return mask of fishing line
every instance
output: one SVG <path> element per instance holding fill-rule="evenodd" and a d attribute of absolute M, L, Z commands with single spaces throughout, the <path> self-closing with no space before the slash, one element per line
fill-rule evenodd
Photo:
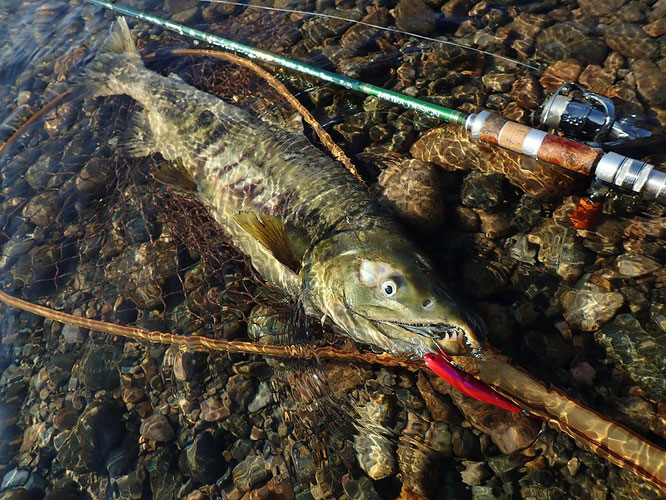
<path fill-rule="evenodd" d="M 444 45 L 452 46 L 482 54 L 533 70 L 540 73 L 542 71 L 533 66 L 511 58 L 447 40 L 443 40 L 410 32 L 405 30 L 378 25 L 337 15 L 306 11 L 294 9 L 290 9 L 248 4 L 226 0 L 199 0 L 203 2 L 232 5 L 269 11 L 299 14 L 308 16 L 326 18 L 344 21 L 369 27 L 385 31 L 404 35 Z"/>
<path fill-rule="evenodd" d="M 257 59 L 326 81 L 354 91 L 377 97 L 391 103 L 434 116 L 442 120 L 465 128 L 473 140 L 499 146 L 507 150 L 534 158 L 595 179 L 613 188 L 642 195 L 646 198 L 666 204 L 666 172 L 655 169 L 654 165 L 613 152 L 606 153 L 595 144 L 581 142 L 512 121 L 486 110 L 471 114 L 442 106 L 319 68 L 285 57 L 177 23 L 121 5 L 102 0 L 88 0 L 88 2 L 150 23 L 175 32 L 246 56 L 252 59 Z M 612 124 L 613 117 L 608 113 L 605 120 Z M 570 97 L 563 96 L 567 104 L 571 102 Z"/>

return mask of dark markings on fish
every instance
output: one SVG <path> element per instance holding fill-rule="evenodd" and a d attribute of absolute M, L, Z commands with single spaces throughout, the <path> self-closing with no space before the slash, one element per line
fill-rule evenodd
<path fill-rule="evenodd" d="M 219 126 L 219 123 L 216 123 L 216 117 L 214 113 L 209 110 L 204 110 L 198 115 L 196 126 L 204 130 L 211 128 L 215 125 Z"/>
<path fill-rule="evenodd" d="M 197 149 L 196 153 L 202 153 L 208 149 L 212 145 L 219 141 L 226 133 L 226 129 L 222 126 L 218 126 L 204 132 L 200 131 L 199 132 L 202 136 L 201 143 L 197 145 Z"/>
<path fill-rule="evenodd" d="M 250 154 L 252 150 L 246 149 L 240 156 L 236 161 L 230 163 L 223 166 L 219 168 L 218 173 L 218 177 L 221 178 L 226 175 L 230 172 L 236 167 L 244 162 Z"/>

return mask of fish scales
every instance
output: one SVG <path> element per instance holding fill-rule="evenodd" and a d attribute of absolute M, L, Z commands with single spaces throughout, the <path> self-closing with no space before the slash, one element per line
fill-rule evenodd
<path fill-rule="evenodd" d="M 128 94 L 144 108 L 135 117 L 125 147 L 135 156 L 158 152 L 173 164 L 172 169 L 161 173 L 161 177 L 191 189 L 265 279 L 302 302 L 305 312 L 329 322 L 334 329 L 356 340 L 395 353 L 416 357 L 442 349 L 454 355 L 481 349 L 484 329 L 476 318 L 456 304 L 429 261 L 406 236 L 395 219 L 380 206 L 344 167 L 308 142 L 304 135 L 286 131 L 214 96 L 190 86 L 176 75 L 163 76 L 145 68 L 122 17 L 112 28 L 110 36 L 87 67 L 84 78 L 93 95 Z M 254 222 L 242 215 L 254 214 Z"/>
<path fill-rule="evenodd" d="M 333 231 L 376 226 L 397 230 L 396 224 L 354 178 L 349 172 L 309 143 L 304 136 L 289 133 L 211 95 L 186 84 L 177 76 L 163 77 L 143 67 L 133 66 L 134 74 L 124 74 L 118 88 L 142 104 L 148 126 L 152 132 L 151 146 L 169 160 L 180 159 L 198 186 L 197 195 L 211 210 L 224 227 L 231 225 L 231 218 L 240 211 L 260 210 L 283 219 L 289 225 L 305 229 L 312 244 Z"/>

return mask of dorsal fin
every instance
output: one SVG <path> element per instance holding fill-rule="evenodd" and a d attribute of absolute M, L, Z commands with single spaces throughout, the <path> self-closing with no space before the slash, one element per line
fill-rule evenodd
<path fill-rule="evenodd" d="M 286 230 L 284 223 L 275 217 L 261 212 L 241 212 L 234 216 L 235 221 L 248 233 L 264 246 L 267 250 L 271 252 L 276 259 L 295 273 L 299 272 L 301 265 L 300 261 L 296 256 L 290 247 Z"/>

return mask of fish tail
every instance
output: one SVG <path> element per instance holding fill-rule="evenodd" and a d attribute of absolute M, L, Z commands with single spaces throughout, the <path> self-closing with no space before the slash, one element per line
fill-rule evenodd
<path fill-rule="evenodd" d="M 93 96 L 102 96 L 126 93 L 126 89 L 123 88 L 123 82 L 131 81 L 126 74 L 136 68 L 143 67 L 143 63 L 130 32 L 127 22 L 124 17 L 119 17 L 112 25 L 108 36 L 96 48 L 96 52 L 93 58 L 87 65 L 81 82 Z"/>

